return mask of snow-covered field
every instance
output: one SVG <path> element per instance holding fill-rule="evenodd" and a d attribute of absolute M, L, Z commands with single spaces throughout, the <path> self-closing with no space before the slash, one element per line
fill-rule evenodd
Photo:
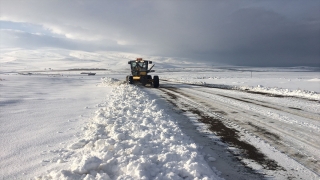
<path fill-rule="evenodd" d="M 96 76 L 81 75 L 79 71 L 60 71 L 75 67 L 75 61 L 66 65 L 57 56 L 58 67 L 51 64 L 42 64 L 39 68 L 36 61 L 24 67 L 26 63 L 21 61 L 3 61 L 1 65 L 0 84 L 1 95 L 0 100 L 0 144 L 1 148 L 0 159 L 0 179 L 127 179 L 216 179 L 227 178 L 214 166 L 210 162 L 216 161 L 218 157 L 213 157 L 202 153 L 200 145 L 190 136 L 184 133 L 176 121 L 174 111 L 167 112 L 163 107 L 167 106 L 165 101 L 161 101 L 148 90 L 123 83 L 127 70 L 120 71 L 115 69 L 127 68 L 127 59 L 116 63 L 110 61 L 104 62 L 81 61 L 82 65 L 74 68 L 104 68 L 108 70 L 96 71 Z M 155 67 L 160 78 L 175 82 L 182 82 L 192 84 L 200 84 L 280 95 L 301 97 L 315 101 L 319 101 L 320 83 L 320 74 L 318 69 L 302 67 L 298 68 L 266 68 L 220 67 L 193 67 L 189 64 L 167 66 L 160 63 L 161 70 Z M 311 172 L 310 179 L 316 179 L 320 177 Z M 114 60 L 122 56 L 113 56 Z M 79 57 L 79 52 L 72 55 Z M 290 177 L 296 180 L 300 177 Z"/>
<path fill-rule="evenodd" d="M 45 171 L 49 166 L 55 166 L 55 164 L 51 164 L 50 161 L 56 161 L 56 156 L 59 152 L 59 148 L 63 147 L 66 144 L 73 142 L 77 133 L 81 132 L 83 125 L 92 114 L 98 103 L 102 103 L 110 89 L 97 87 L 96 84 L 101 81 L 95 78 L 76 76 L 35 76 L 13 75 L 2 75 L 0 83 L 1 93 L 1 109 L 0 113 L 1 121 L 1 137 L 0 141 L 1 149 L 1 174 L 1 179 L 25 179 L 25 177 L 33 177 L 35 172 Z"/>

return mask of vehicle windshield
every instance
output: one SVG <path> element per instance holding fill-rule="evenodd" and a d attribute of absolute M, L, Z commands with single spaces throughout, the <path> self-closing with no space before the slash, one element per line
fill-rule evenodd
<path fill-rule="evenodd" d="M 132 62 L 131 64 L 131 68 L 132 70 L 141 71 L 147 71 L 147 62 L 145 61 L 143 62 Z"/>

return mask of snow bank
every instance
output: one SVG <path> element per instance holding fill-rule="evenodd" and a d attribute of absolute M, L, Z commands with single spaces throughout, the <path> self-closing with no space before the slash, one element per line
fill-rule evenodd
<path fill-rule="evenodd" d="M 314 79 L 310 79 L 307 81 L 316 82 L 320 82 L 320 79 L 318 78 L 312 78 Z"/>
<path fill-rule="evenodd" d="M 70 151 L 74 151 L 71 160 L 67 164 L 66 169 L 50 171 L 47 175 L 38 177 L 38 179 L 99 179 L 103 180 L 114 179 L 221 179 L 218 175 L 213 172 L 205 161 L 203 157 L 197 150 L 197 145 L 193 142 L 183 133 L 175 122 L 161 109 L 157 105 L 155 100 L 151 100 L 147 94 L 135 86 L 124 84 L 114 87 L 112 94 L 96 113 L 94 118 L 90 121 L 84 129 L 84 135 L 76 142 L 69 146 Z M 112 85 L 118 81 L 108 78 L 104 78 L 102 83 Z"/>
<path fill-rule="evenodd" d="M 261 85 L 257 85 L 258 86 L 245 86 L 235 87 L 242 90 L 246 90 L 254 92 L 259 92 L 271 94 L 277 95 L 288 96 L 300 97 L 303 98 L 315 100 L 320 100 L 320 94 L 316 92 L 312 91 L 304 90 L 297 89 L 299 90 L 292 90 L 284 88 L 272 87 L 265 87 Z"/>
<path fill-rule="evenodd" d="M 304 98 L 314 100 L 320 100 L 320 95 L 318 92 L 306 90 L 296 89 L 292 90 L 287 88 L 271 87 L 266 87 L 262 85 L 252 86 L 240 86 L 221 84 L 213 84 L 198 80 L 203 78 L 192 79 L 190 80 L 182 78 L 178 79 L 170 78 L 161 78 L 163 79 L 174 82 L 185 83 L 195 85 L 202 85 L 202 86 L 218 88 L 224 89 L 228 89 L 243 90 L 251 92 L 257 92 L 270 94 L 274 95 L 289 96 Z M 317 82 L 319 80 L 317 78 L 309 80 L 310 81 L 315 81 Z"/>
<path fill-rule="evenodd" d="M 101 83 L 97 85 L 102 87 L 109 86 L 118 86 L 125 83 L 124 81 L 121 81 L 117 79 L 109 77 L 105 77 L 101 78 Z"/>

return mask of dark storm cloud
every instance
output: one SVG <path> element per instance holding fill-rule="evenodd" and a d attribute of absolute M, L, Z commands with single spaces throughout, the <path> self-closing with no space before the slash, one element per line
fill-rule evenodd
<path fill-rule="evenodd" d="M 320 65 L 320 21 L 310 21 L 296 22 L 277 13 L 259 8 L 246 8 L 233 13 L 228 23 L 224 23 L 218 31 L 224 31 L 217 33 L 221 35 L 216 41 L 220 42 L 220 46 L 213 47 L 211 55 L 218 58 L 233 64 L 242 65 L 271 66 L 283 66 L 290 65 L 294 66 L 303 65 Z"/>
<path fill-rule="evenodd" d="M 37 45 L 43 45 L 92 51 L 97 50 L 110 50 L 129 51 L 135 53 L 151 55 L 185 57 L 198 61 L 204 61 L 212 63 L 216 62 L 239 65 L 272 66 L 293 66 L 302 65 L 319 66 L 320 53 L 320 1 L 229 1 L 88 1 L 45 1 L 31 0 L 18 2 L 10 1 L 2 1 L 1 20 L 31 23 L 42 26 L 46 30 L 65 38 L 31 36 L 27 38 L 34 38 Z M 22 41 L 14 41 L 18 45 Z"/>

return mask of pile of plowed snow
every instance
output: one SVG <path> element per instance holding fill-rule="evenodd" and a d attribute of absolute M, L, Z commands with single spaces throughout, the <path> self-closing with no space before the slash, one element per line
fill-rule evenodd
<path fill-rule="evenodd" d="M 117 79 L 109 77 L 104 77 L 102 78 L 101 79 L 101 83 L 97 85 L 101 87 L 110 86 L 118 86 L 125 83 L 124 81 L 121 81 Z"/>
<path fill-rule="evenodd" d="M 243 90 L 248 90 L 254 92 L 259 92 L 271 94 L 285 96 L 290 96 L 304 98 L 314 100 L 320 100 L 320 94 L 316 92 L 312 91 L 304 90 L 292 90 L 284 88 L 272 87 L 265 87 L 261 85 L 257 85 L 256 87 L 250 86 L 245 86 L 235 87 Z"/>
<path fill-rule="evenodd" d="M 100 105 L 101 108 L 97 111 L 95 116 L 84 128 L 84 134 L 78 141 L 70 145 L 68 154 L 69 158 L 60 160 L 65 163 L 66 168 L 49 172 L 44 176 L 38 177 L 38 179 L 125 179 L 222 179 L 216 173 L 220 173 L 211 169 L 197 149 L 197 145 L 189 139 L 189 137 L 182 133 L 176 122 L 168 115 L 156 104 L 156 100 L 151 100 L 148 95 L 137 87 L 132 85 L 122 84 L 114 87 L 113 92 L 105 103 Z M 118 81 L 108 78 L 104 78 L 103 83 L 111 85 Z"/>

